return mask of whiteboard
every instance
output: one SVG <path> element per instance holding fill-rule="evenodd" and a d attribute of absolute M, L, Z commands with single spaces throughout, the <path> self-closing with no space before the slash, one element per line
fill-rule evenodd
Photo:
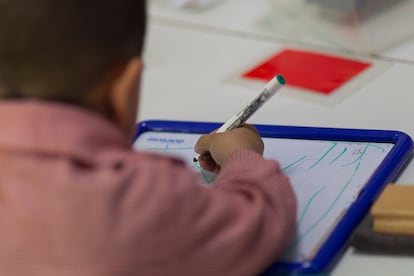
<path fill-rule="evenodd" d="M 366 141 L 355 141 L 350 138 L 360 132 L 354 130 L 344 131 L 343 136 L 338 129 L 332 129 L 340 139 L 326 139 L 330 129 L 308 128 L 314 130 L 312 136 L 318 136 L 318 133 L 325 133 L 323 139 L 300 139 L 289 137 L 263 137 L 265 158 L 279 161 L 282 169 L 289 177 L 298 201 L 296 236 L 280 259 L 281 262 L 305 264 L 314 258 L 327 238 L 350 207 L 358 198 L 361 191 L 384 161 L 397 146 L 391 139 L 387 143 L 380 139 L 373 139 Z M 136 150 L 155 152 L 181 158 L 198 173 L 206 185 L 214 185 L 215 175 L 204 171 L 193 159 L 195 155 L 194 146 L 201 134 L 199 133 L 176 132 L 167 130 L 145 131 L 139 134 L 133 145 Z M 292 129 L 294 135 L 289 134 L 289 126 L 288 131 L 282 130 L 283 136 L 297 136 L 298 130 Z M 266 129 L 267 136 L 272 132 Z M 399 158 L 404 159 L 401 153 Z M 386 131 L 378 133 L 386 134 Z"/>
<path fill-rule="evenodd" d="M 282 258 L 287 261 L 302 262 L 313 257 L 318 250 L 321 242 L 333 226 L 338 218 L 356 198 L 360 190 L 394 145 L 390 143 L 370 143 L 314 140 L 292 139 L 263 138 L 265 147 L 264 158 L 278 160 L 283 170 L 289 177 L 298 200 L 298 217 L 296 237 L 285 254 Z M 194 146 L 200 134 L 145 132 L 137 139 L 134 145 L 135 149 L 157 152 L 182 158 L 190 166 L 199 173 L 203 181 L 207 184 L 213 184 L 215 175 L 202 170 L 198 163 L 193 161 L 195 155 Z"/>

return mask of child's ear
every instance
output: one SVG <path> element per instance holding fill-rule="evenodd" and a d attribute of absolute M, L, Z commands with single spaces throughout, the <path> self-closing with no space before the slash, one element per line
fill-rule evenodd
<path fill-rule="evenodd" d="M 139 96 L 140 81 L 142 69 L 142 61 L 138 56 L 130 60 L 123 68 L 117 78 L 114 82 L 109 92 L 110 99 L 112 107 L 112 112 L 113 120 L 120 126 L 122 130 L 129 135 L 132 135 L 135 128 L 138 104 Z"/>

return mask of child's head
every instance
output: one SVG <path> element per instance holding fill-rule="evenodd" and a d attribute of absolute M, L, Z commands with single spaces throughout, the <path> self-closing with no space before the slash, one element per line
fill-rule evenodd
<path fill-rule="evenodd" d="M 135 121 L 136 106 L 131 106 L 121 114 L 121 105 L 137 96 L 138 81 L 141 68 L 140 58 L 145 31 L 146 13 L 144 0 L 109 0 L 105 1 L 91 0 L 0 0 L 0 99 L 11 99 L 32 98 L 44 100 L 61 101 L 80 105 L 98 111 L 119 125 L 126 131 L 130 131 L 126 117 L 135 116 L 131 120 Z M 134 90 L 133 96 L 122 89 Z"/>

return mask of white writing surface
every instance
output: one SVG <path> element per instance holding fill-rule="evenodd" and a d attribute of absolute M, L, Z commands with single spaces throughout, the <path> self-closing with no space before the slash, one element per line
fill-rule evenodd
<path fill-rule="evenodd" d="M 298 200 L 297 229 L 296 237 L 281 259 L 288 262 L 302 262 L 313 258 L 324 240 L 350 205 L 356 198 L 359 192 L 373 173 L 393 147 L 391 143 L 352 142 L 336 141 L 269 138 L 263 138 L 265 146 L 264 158 L 273 159 L 279 162 L 284 172 L 289 176 Z M 201 134 L 157 132 L 145 132 L 134 142 L 134 148 L 141 150 L 156 152 L 182 157 L 191 167 L 198 172 L 205 183 L 214 185 L 214 175 L 203 171 L 193 159 L 195 156 L 194 145 Z"/>

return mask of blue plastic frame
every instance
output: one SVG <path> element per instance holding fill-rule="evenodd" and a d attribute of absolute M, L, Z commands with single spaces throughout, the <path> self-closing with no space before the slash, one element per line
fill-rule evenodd
<path fill-rule="evenodd" d="M 352 233 L 355 228 L 360 222 L 387 183 L 392 182 L 405 166 L 412 156 L 413 148 L 413 142 L 410 136 L 401 131 L 387 130 L 354 129 L 338 128 L 305 127 L 297 126 L 263 125 L 255 124 L 255 125 L 262 137 L 301 139 L 316 140 L 327 140 L 361 142 L 392 143 L 395 145 L 374 173 L 360 193 L 357 199 L 349 208 L 332 232 L 327 238 L 313 259 L 300 263 L 277 262 L 266 270 L 262 275 L 310 274 L 326 272 L 330 267 L 343 249 Z M 164 120 L 149 120 L 138 123 L 133 141 L 137 139 L 139 135 L 146 131 L 165 132 L 192 133 L 202 134 L 210 132 L 220 127 L 223 123 L 210 122 L 172 121 Z"/>

